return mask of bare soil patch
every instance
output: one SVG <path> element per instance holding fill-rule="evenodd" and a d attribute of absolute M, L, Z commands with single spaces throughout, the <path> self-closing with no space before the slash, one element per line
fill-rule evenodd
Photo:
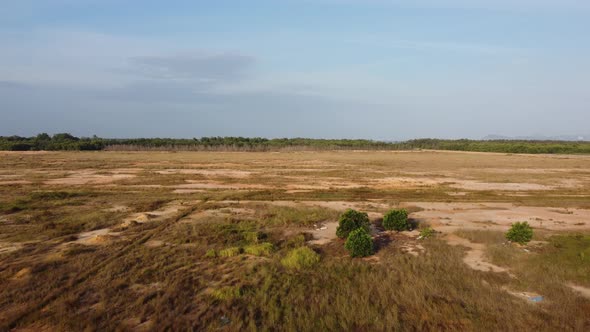
<path fill-rule="evenodd" d="M 22 247 L 23 249 L 23 245 L 22 243 L 0 242 L 0 254 L 4 254 L 13 252 L 21 249 Z"/>
<path fill-rule="evenodd" d="M 328 243 L 337 238 L 336 234 L 336 230 L 338 226 L 338 222 L 328 222 L 317 225 L 317 227 L 310 231 L 314 238 L 313 240 L 309 241 L 310 244 L 323 245 Z"/>
<path fill-rule="evenodd" d="M 578 285 L 572 284 L 571 283 L 566 285 L 576 292 L 586 298 L 590 299 L 590 288 Z"/>
<path fill-rule="evenodd" d="M 182 206 L 182 202 L 177 201 L 166 205 L 160 209 L 148 212 L 135 213 L 124 219 L 120 226 L 121 227 L 125 228 L 129 226 L 134 223 L 159 222 L 163 221 L 173 216 L 181 210 Z"/>
<path fill-rule="evenodd" d="M 432 224 L 437 230 L 451 232 L 460 229 L 485 229 L 505 231 L 516 221 L 527 221 L 532 227 L 553 230 L 585 230 L 590 229 L 590 224 L 585 223 L 590 219 L 590 210 L 573 208 L 565 209 L 560 209 L 545 207 L 518 206 L 510 203 L 451 203 L 429 202 L 411 202 L 403 205 L 416 206 L 424 210 L 412 214 L 412 218 Z"/>
<path fill-rule="evenodd" d="M 29 184 L 33 183 L 31 181 L 23 180 L 6 180 L 4 181 L 0 181 L 0 185 L 14 185 L 25 184 Z"/>
<path fill-rule="evenodd" d="M 177 174 L 186 174 L 201 175 L 209 177 L 216 177 L 239 178 L 246 178 L 251 176 L 253 172 L 247 171 L 228 169 L 214 169 L 216 170 L 209 169 L 166 169 L 164 170 L 156 171 L 156 173 L 164 175 Z"/>
<path fill-rule="evenodd" d="M 108 243 L 112 238 L 121 235 L 117 232 L 112 232 L 110 228 L 101 229 L 87 232 L 81 233 L 77 235 L 77 240 L 65 243 L 64 245 L 73 243 L 87 245 L 99 245 Z"/>
<path fill-rule="evenodd" d="M 51 179 L 44 182 L 47 185 L 71 185 L 69 186 L 83 185 L 110 184 L 117 181 L 136 177 L 136 174 L 128 174 L 116 172 L 109 174 L 99 174 L 94 170 L 80 170 L 82 171 L 69 172 L 68 176 L 63 178 Z"/>
<path fill-rule="evenodd" d="M 507 272 L 507 269 L 493 264 L 487 261 L 485 257 L 485 252 L 486 246 L 482 244 L 470 242 L 469 240 L 465 239 L 453 234 L 449 234 L 445 236 L 446 241 L 451 245 L 457 246 L 462 246 L 468 248 L 466 255 L 464 258 L 464 262 L 472 269 L 486 272 Z"/>

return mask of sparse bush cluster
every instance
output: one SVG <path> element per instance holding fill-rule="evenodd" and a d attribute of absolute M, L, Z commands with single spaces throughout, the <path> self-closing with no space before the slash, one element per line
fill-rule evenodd
<path fill-rule="evenodd" d="M 350 233 L 345 243 L 345 247 L 350 253 L 351 257 L 364 257 L 372 255 L 374 252 L 374 247 L 373 240 L 370 234 L 363 228 L 358 228 Z"/>
<path fill-rule="evenodd" d="M 370 222 L 367 213 L 357 211 L 352 209 L 348 209 L 339 217 L 339 224 L 336 231 L 336 234 L 339 238 L 346 239 L 345 247 L 350 253 L 352 257 L 364 257 L 373 254 L 373 241 L 369 232 L 370 230 Z"/>
<path fill-rule="evenodd" d="M 340 216 L 339 220 L 339 224 L 336 231 L 336 235 L 340 238 L 344 239 L 348 237 L 351 232 L 359 228 L 362 228 L 368 231 L 370 226 L 370 222 L 367 213 L 359 212 L 352 209 L 348 209 Z"/>

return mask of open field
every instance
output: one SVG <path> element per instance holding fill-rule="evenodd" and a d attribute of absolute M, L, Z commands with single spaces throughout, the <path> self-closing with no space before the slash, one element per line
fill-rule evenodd
<path fill-rule="evenodd" d="M 0 331 L 157 330 L 364 330 L 590 330 L 590 155 L 524 155 L 493 153 L 424 151 L 219 152 L 100 152 L 0 152 Z M 349 207 L 369 213 L 377 249 L 375 256 L 352 260 L 335 234 L 338 216 Z M 406 207 L 418 230 L 399 233 L 384 231 L 381 225 L 384 212 L 397 207 Z M 535 228 L 535 240 L 523 247 L 506 243 L 503 233 L 516 221 L 526 221 Z M 283 262 L 290 251 L 306 245 L 320 254 L 320 262 L 311 268 L 293 269 Z M 428 226 L 438 231 L 434 238 L 419 239 L 419 229 Z"/>

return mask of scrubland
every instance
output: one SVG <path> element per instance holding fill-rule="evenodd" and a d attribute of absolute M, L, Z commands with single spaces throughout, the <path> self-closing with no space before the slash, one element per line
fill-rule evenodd
<path fill-rule="evenodd" d="M 0 152 L 0 330 L 32 331 L 127 330 L 131 331 L 168 330 L 351 330 L 368 331 L 391 330 L 552 330 L 590 331 L 590 155 L 530 155 L 428 151 L 186 152 L 100 152 Z M 339 214 L 350 207 L 369 214 L 376 252 L 367 258 L 350 258 L 335 230 Z M 406 208 L 416 230 L 403 232 L 384 231 L 382 215 L 392 208 Z M 524 246 L 507 243 L 504 234 L 513 222 L 526 221 L 535 229 L 533 241 Z M 304 246 L 318 254 L 301 264 L 293 262 Z M 436 232 L 434 237 L 420 239 L 418 230 L 431 226 Z"/>

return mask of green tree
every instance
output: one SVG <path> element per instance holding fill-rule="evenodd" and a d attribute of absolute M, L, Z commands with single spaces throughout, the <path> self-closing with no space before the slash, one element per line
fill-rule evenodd
<path fill-rule="evenodd" d="M 372 255 L 374 253 L 374 249 L 373 240 L 371 236 L 365 228 L 359 228 L 350 232 L 345 244 L 345 248 L 350 252 L 351 257 L 364 257 Z"/>
<path fill-rule="evenodd" d="M 514 242 L 521 244 L 525 244 L 531 241 L 533 234 L 533 230 L 531 226 L 526 222 L 515 222 L 506 234 L 506 237 L 509 241 Z"/>
<path fill-rule="evenodd" d="M 383 222 L 383 227 L 387 230 L 404 231 L 410 229 L 410 225 L 408 219 L 408 215 L 407 210 L 403 209 L 393 209 L 388 212 L 384 215 Z"/>
<path fill-rule="evenodd" d="M 339 226 L 337 227 L 336 234 L 339 238 L 347 238 L 352 231 L 359 228 L 363 228 L 368 231 L 370 223 L 367 213 L 360 212 L 352 209 L 348 209 L 340 216 L 339 221 Z"/>

